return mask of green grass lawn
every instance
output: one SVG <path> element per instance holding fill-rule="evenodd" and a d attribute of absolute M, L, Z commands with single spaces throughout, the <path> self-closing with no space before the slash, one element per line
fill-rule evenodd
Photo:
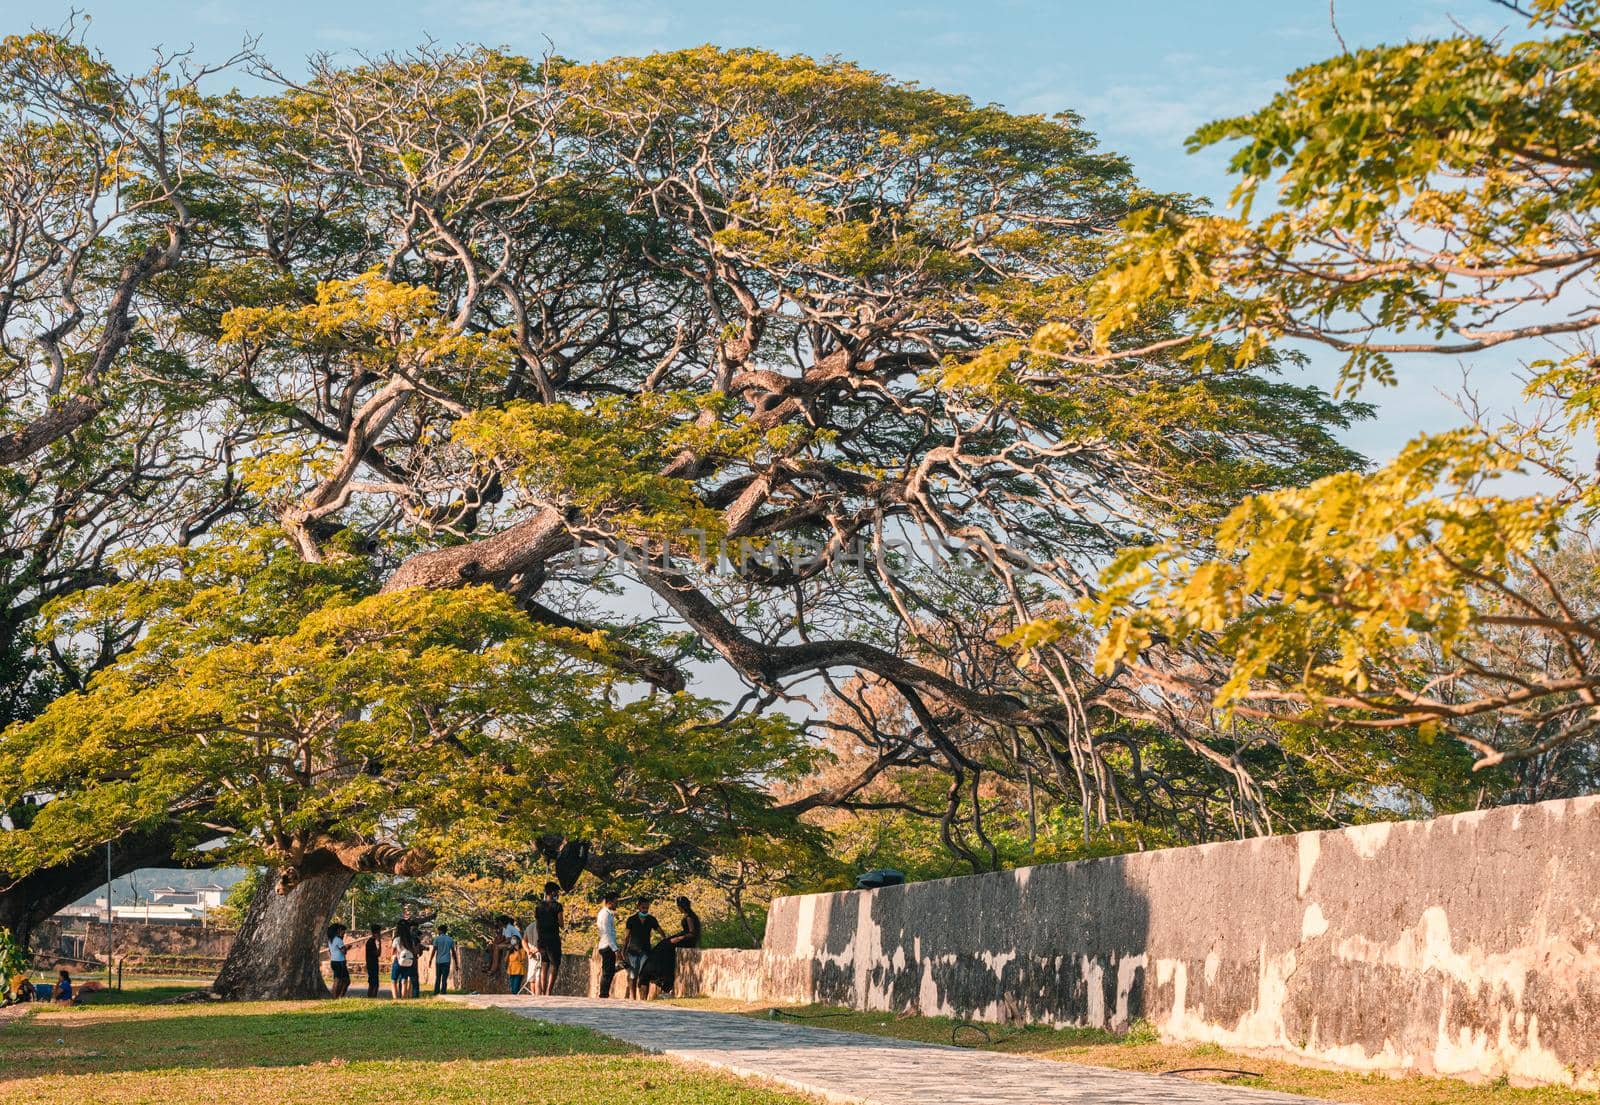
<path fill-rule="evenodd" d="M 1556 1088 L 1520 1089 L 1498 1084 L 1470 1085 L 1453 1079 L 1403 1078 L 1316 1069 L 1229 1051 L 1215 1045 L 1162 1043 L 1150 1029 L 1119 1036 L 1099 1029 L 985 1026 L 989 1035 L 946 1017 L 897 1016 L 815 1005 L 778 1007 L 798 1024 L 948 1045 L 952 1044 L 1095 1066 L 1154 1073 L 1194 1067 L 1232 1068 L 1260 1075 L 1251 1079 L 1199 1074 L 1197 1080 L 1224 1081 L 1229 1085 L 1291 1093 L 1354 1105 L 1600 1105 L 1600 1095 Z M 684 1007 L 726 1011 L 762 1017 L 770 1015 L 771 1005 L 752 1005 L 716 999 L 690 999 L 673 1002 Z"/>
<path fill-rule="evenodd" d="M 798 1105 L 807 1099 L 730 1077 L 690 1070 L 580 1028 L 544 1024 L 505 1013 L 426 999 L 404 1002 L 345 999 L 340 1001 L 162 1005 L 154 1003 L 194 986 L 143 983 L 74 1008 L 46 1008 L 0 1027 L 0 1102 L 82 1101 L 105 1105 L 220 1103 L 396 1105 L 430 1102 L 471 1102 L 570 1105 L 622 1102 L 667 1105 Z"/>

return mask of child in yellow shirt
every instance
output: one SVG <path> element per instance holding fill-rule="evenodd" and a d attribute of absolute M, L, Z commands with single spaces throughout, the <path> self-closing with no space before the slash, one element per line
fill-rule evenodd
<path fill-rule="evenodd" d="M 519 940 L 511 946 L 507 958 L 507 980 L 509 993 L 514 994 L 521 992 L 527 973 L 528 960 L 526 951 Z"/>

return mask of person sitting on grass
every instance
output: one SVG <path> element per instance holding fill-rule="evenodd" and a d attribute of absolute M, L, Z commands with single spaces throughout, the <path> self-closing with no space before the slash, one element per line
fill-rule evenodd
<path fill-rule="evenodd" d="M 506 964 L 508 993 L 514 995 L 521 992 L 528 973 L 528 953 L 519 939 L 508 951 Z"/>
<path fill-rule="evenodd" d="M 60 968 L 59 977 L 54 990 L 53 998 L 56 1003 L 74 1005 L 78 1004 L 80 999 L 74 992 L 73 983 L 67 968 Z"/>
<path fill-rule="evenodd" d="M 327 941 L 330 971 L 333 977 L 332 998 L 337 999 L 343 997 L 350 987 L 350 976 L 346 955 L 346 946 L 344 937 L 347 930 L 344 925 L 336 923 L 328 927 L 327 934 Z"/>

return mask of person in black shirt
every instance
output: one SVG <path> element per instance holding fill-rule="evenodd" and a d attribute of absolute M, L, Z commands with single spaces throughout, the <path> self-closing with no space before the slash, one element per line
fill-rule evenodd
<path fill-rule="evenodd" d="M 535 988 L 536 993 L 546 995 L 552 994 L 562 957 L 561 928 L 563 916 L 563 907 L 559 900 L 560 886 L 552 881 L 544 885 L 544 897 L 536 905 L 534 911 L 536 946 L 540 959 L 539 971 Z"/>
<path fill-rule="evenodd" d="M 656 918 L 650 912 L 651 899 L 643 897 L 638 900 L 636 911 L 625 923 L 624 962 L 628 978 L 626 993 L 628 999 L 640 998 L 640 976 L 644 971 L 651 949 L 651 932 L 666 936 Z"/>
<path fill-rule="evenodd" d="M 700 919 L 693 909 L 690 899 L 684 896 L 676 898 L 676 904 L 682 915 L 681 929 L 669 938 L 671 943 L 677 948 L 697 948 L 701 944 L 702 926 Z"/>
<path fill-rule="evenodd" d="M 376 999 L 379 995 L 379 972 L 382 930 L 380 925 L 373 924 L 365 946 L 365 963 L 367 979 L 367 997 Z"/>

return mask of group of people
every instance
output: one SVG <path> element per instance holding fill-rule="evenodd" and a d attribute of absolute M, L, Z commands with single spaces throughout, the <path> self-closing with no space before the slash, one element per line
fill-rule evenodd
<path fill-rule="evenodd" d="M 599 996 L 609 998 L 618 971 L 626 973 L 626 998 L 647 1000 L 676 989 L 676 950 L 700 946 L 703 925 L 686 896 L 675 899 L 681 918 L 677 931 L 669 934 L 651 912 L 651 898 L 636 899 L 634 912 L 624 919 L 619 939 L 617 893 L 606 892 L 596 918 L 600 964 Z M 499 918 L 500 930 L 494 942 L 491 974 L 504 967 L 510 994 L 554 994 L 562 964 L 565 912 L 559 884 L 547 881 L 526 928 L 509 915 Z M 396 998 L 418 997 L 424 971 L 433 977 L 433 994 L 446 993 L 453 973 L 459 973 L 460 954 L 455 937 L 441 924 L 427 937 L 423 929 L 431 918 L 414 918 L 408 905 L 387 937 L 393 993 Z M 379 997 L 380 962 L 386 936 L 381 925 L 372 925 L 369 934 L 353 937 L 345 925 L 334 923 L 327 928 L 327 951 L 334 998 L 343 997 L 351 987 L 350 958 L 364 953 L 368 998 Z"/>
<path fill-rule="evenodd" d="M 663 993 L 672 993 L 676 986 L 676 953 L 678 949 L 699 947 L 703 926 L 688 897 L 680 896 L 674 901 L 681 914 L 679 930 L 669 935 L 651 912 L 652 899 L 644 896 L 636 900 L 634 912 L 624 921 L 624 938 L 619 948 L 616 920 L 617 895 L 607 892 L 597 917 L 601 971 L 599 986 L 599 997 L 609 998 L 619 963 L 627 978 L 625 996 L 629 999 L 651 1000 Z"/>
<path fill-rule="evenodd" d="M 44 1000 L 47 994 L 49 1000 L 57 1004 L 76 1005 L 81 1003 L 85 994 L 105 989 L 105 984 L 97 980 L 75 983 L 68 968 L 60 966 L 56 980 L 52 983 L 34 984 L 28 971 L 20 970 L 9 978 L 0 978 L 0 1006 Z"/>
<path fill-rule="evenodd" d="M 413 918 L 410 906 L 406 906 L 388 938 L 392 992 L 395 998 L 413 998 L 419 995 L 425 960 L 431 960 L 428 973 L 433 977 L 433 994 L 447 993 L 451 973 L 458 973 L 460 956 L 456 941 L 446 925 L 439 925 L 430 936 L 424 937 L 423 928 L 428 919 Z M 380 962 L 384 939 L 383 927 L 374 923 L 366 936 L 351 937 L 346 926 L 336 923 L 327 929 L 327 947 L 330 971 L 333 977 L 332 997 L 343 997 L 352 985 L 348 959 L 360 947 L 364 953 L 368 998 L 377 998 L 380 992 Z"/>
<path fill-rule="evenodd" d="M 651 912 L 651 898 L 637 898 L 634 912 L 623 921 L 621 937 L 618 928 L 618 895 L 608 890 L 596 917 L 600 963 L 599 996 L 610 998 L 615 977 L 621 970 L 627 977 L 625 996 L 630 999 L 648 999 L 674 990 L 676 978 L 677 949 L 697 947 L 701 943 L 702 925 L 687 896 L 675 899 L 682 918 L 678 930 L 669 935 Z M 549 882 L 534 909 L 531 924 L 525 927 L 509 916 L 502 917 L 495 967 L 504 962 L 508 992 L 515 994 L 549 995 L 555 992 L 562 960 L 562 937 L 565 915 L 558 884 Z"/>
<path fill-rule="evenodd" d="M 509 992 L 547 995 L 554 992 L 562 959 L 562 932 L 565 916 L 558 882 L 545 882 L 542 897 L 534 907 L 532 924 L 526 929 L 509 916 L 504 916 L 496 950 L 497 958 L 503 954 Z"/>

